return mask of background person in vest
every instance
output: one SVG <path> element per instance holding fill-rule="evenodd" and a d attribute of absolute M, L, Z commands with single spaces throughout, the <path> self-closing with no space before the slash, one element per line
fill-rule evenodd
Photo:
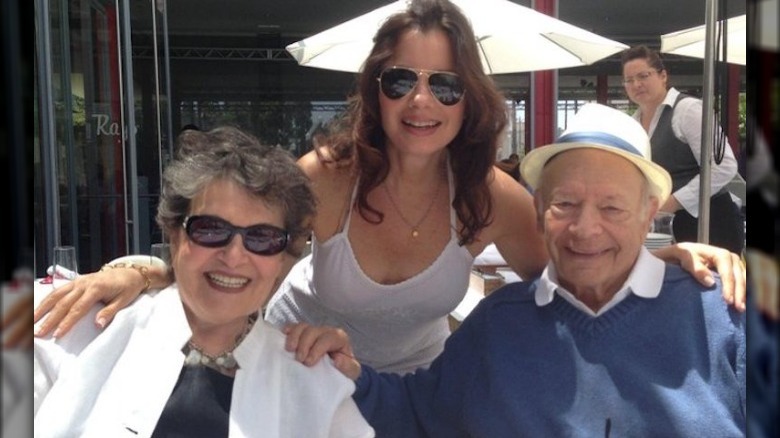
<path fill-rule="evenodd" d="M 660 210 L 675 213 L 673 225 L 676 242 L 697 241 L 698 233 L 701 136 L 702 124 L 702 100 L 684 94 L 673 88 L 668 88 L 668 74 L 658 52 L 645 46 L 638 46 L 626 50 L 622 55 L 622 66 L 625 89 L 629 99 L 640 107 L 633 115 L 647 132 L 651 139 L 653 161 L 665 168 L 671 175 L 673 183 L 672 194 Z M 744 246 L 744 226 L 739 208 L 732 200 L 726 186 L 737 173 L 737 162 L 730 145 L 726 143 L 722 162 L 711 166 L 711 194 L 709 243 L 740 254 Z"/>

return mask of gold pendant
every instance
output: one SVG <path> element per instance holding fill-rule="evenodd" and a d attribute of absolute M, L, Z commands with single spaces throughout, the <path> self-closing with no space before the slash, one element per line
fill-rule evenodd
<path fill-rule="evenodd" d="M 413 238 L 414 238 L 418 237 L 419 233 L 417 229 L 413 229 L 411 234 Z"/>

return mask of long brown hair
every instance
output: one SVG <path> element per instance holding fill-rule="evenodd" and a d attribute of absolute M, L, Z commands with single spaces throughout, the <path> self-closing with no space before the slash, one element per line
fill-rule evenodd
<path fill-rule="evenodd" d="M 488 186 L 488 179 L 495 159 L 499 137 L 508 123 L 508 116 L 503 96 L 494 83 L 483 71 L 474 33 L 467 19 L 459 9 L 447 0 L 412 0 L 407 10 L 391 16 L 376 33 L 373 47 L 358 78 L 356 93 L 350 96 L 346 113 L 333 124 L 329 137 L 320 143 L 326 145 L 329 151 L 318 155 L 338 164 L 349 163 L 356 159 L 359 184 L 357 191 L 357 208 L 363 218 L 372 223 L 381 223 L 384 214 L 368 203 L 368 193 L 384 181 L 389 171 L 386 148 L 386 136 L 381 124 L 377 78 L 392 56 L 400 38 L 406 32 L 413 29 L 423 31 L 442 30 L 450 41 L 456 71 L 466 88 L 464 120 L 460 131 L 447 147 L 455 181 L 455 194 L 453 206 L 463 227 L 459 231 L 461 245 L 471 243 L 479 231 L 491 222 L 492 203 Z"/>

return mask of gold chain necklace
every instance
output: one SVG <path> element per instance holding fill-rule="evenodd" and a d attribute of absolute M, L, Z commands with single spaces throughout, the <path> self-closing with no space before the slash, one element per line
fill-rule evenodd
<path fill-rule="evenodd" d="M 440 179 L 437 188 L 430 203 L 422 217 L 415 223 L 413 223 L 406 218 L 400 210 L 389 190 L 385 181 L 382 185 L 392 205 L 399 216 L 412 230 L 411 236 L 416 239 L 419 235 L 419 226 L 423 223 L 430 213 L 435 202 L 438 196 L 442 184 Z"/>

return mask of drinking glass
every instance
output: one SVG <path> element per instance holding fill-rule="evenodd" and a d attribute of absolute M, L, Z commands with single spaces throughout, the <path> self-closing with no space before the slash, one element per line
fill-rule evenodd
<path fill-rule="evenodd" d="M 673 224 L 674 214 L 667 212 L 662 212 L 658 211 L 654 217 L 653 221 L 653 225 L 652 232 L 659 234 L 671 236 L 673 237 Z"/>
<path fill-rule="evenodd" d="M 55 288 L 63 284 L 76 278 L 78 274 L 78 266 L 75 246 L 56 246 L 53 250 L 52 277 L 52 283 Z"/>
<path fill-rule="evenodd" d="M 662 212 L 659 211 L 654 217 L 650 227 L 650 231 L 647 235 L 645 242 L 645 246 L 649 249 L 655 249 L 674 244 L 673 229 L 673 225 L 674 213 Z"/>

